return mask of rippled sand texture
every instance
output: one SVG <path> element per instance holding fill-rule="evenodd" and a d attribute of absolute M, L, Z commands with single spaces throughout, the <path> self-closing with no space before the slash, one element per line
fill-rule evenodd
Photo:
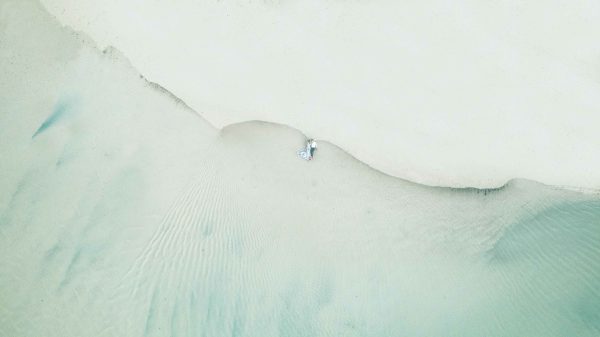
<path fill-rule="evenodd" d="M 600 327 L 600 196 L 561 190 L 518 179 L 497 190 L 453 189 L 426 187 L 386 176 L 364 165 L 329 143 L 322 141 L 314 161 L 306 163 L 295 155 L 305 139 L 299 132 L 283 126 L 258 122 L 237 124 L 218 131 L 178 101 L 143 80 L 113 49 L 100 53 L 84 38 L 58 26 L 39 6 L 26 1 L 2 3 L 0 63 L 0 279 L 0 336 L 513 336 L 599 336 Z"/>

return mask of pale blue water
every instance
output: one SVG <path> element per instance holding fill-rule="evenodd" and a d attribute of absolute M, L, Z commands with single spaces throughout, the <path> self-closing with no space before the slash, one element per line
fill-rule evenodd
<path fill-rule="evenodd" d="M 305 138 L 296 131 L 282 126 L 257 122 L 231 126 L 220 132 L 141 80 L 126 64 L 89 50 L 32 3 L 15 1 L 2 5 L 2 40 L 9 47 L 0 49 L 0 62 L 5 81 L 0 95 L 0 336 L 533 336 L 600 336 L 600 195 L 571 192 L 518 179 L 497 190 L 430 188 L 387 176 L 361 164 L 336 147 L 320 140 L 318 155 L 308 164 L 295 155 Z"/>
<path fill-rule="evenodd" d="M 52 112 L 47 118 L 40 126 L 32 136 L 33 139 L 38 135 L 42 133 L 54 124 L 65 118 L 71 110 L 73 103 L 65 99 L 61 99 L 56 105 Z"/>

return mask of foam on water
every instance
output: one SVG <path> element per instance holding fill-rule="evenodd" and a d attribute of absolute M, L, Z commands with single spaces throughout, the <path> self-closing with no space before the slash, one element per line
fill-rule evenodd
<path fill-rule="evenodd" d="M 306 138 L 298 131 L 281 125 L 259 122 L 236 124 L 219 131 L 144 80 L 115 53 L 101 54 L 50 19 L 38 6 L 25 0 L 3 3 L 0 57 L 2 76 L 0 95 L 0 290 L 0 336 L 513 336 L 597 336 L 600 331 L 600 196 L 557 189 L 526 180 L 514 180 L 502 188 L 491 190 L 434 188 L 411 183 L 375 171 L 332 144 L 320 140 L 318 156 L 306 163 L 295 154 Z M 64 97 L 74 97 L 73 113 L 61 118 L 53 118 Z M 42 36 L 53 44 L 30 44 Z"/>

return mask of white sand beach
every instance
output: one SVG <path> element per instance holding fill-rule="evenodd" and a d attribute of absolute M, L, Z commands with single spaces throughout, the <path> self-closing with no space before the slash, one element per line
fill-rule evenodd
<path fill-rule="evenodd" d="M 147 81 L 117 49 L 98 50 L 92 39 L 63 26 L 34 0 L 8 0 L 0 3 L 0 256 L 0 336 L 39 337 L 172 336 L 463 336 L 598 336 L 600 326 L 600 194 L 580 193 L 517 178 L 496 189 L 430 187 L 395 177 L 372 168 L 333 143 L 318 139 L 318 150 L 310 162 L 297 157 L 307 135 L 289 126 L 261 121 L 235 123 L 219 129 L 174 96 Z"/>
<path fill-rule="evenodd" d="M 433 186 L 493 188 L 501 186 L 512 178 L 526 178 L 553 185 L 599 189 L 600 105 L 600 2 L 587 0 L 505 1 L 334 1 L 330 0 L 240 1 L 183 0 L 172 2 L 65 0 L 41 0 L 45 7 L 63 24 L 89 35 L 102 49 L 110 45 L 119 49 L 146 78 L 164 86 L 218 128 L 243 121 L 262 120 L 293 126 L 312 137 L 330 141 L 372 167 L 398 177 Z"/>

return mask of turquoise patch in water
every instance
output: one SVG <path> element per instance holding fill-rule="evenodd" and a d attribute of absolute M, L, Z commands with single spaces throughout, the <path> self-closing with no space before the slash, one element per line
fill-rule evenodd
<path fill-rule="evenodd" d="M 74 99 L 67 99 L 61 98 L 57 103 L 54 108 L 52 112 L 40 126 L 32 136 L 32 139 L 36 137 L 40 134 L 44 132 L 48 129 L 67 116 L 72 112 L 74 104 Z"/>

